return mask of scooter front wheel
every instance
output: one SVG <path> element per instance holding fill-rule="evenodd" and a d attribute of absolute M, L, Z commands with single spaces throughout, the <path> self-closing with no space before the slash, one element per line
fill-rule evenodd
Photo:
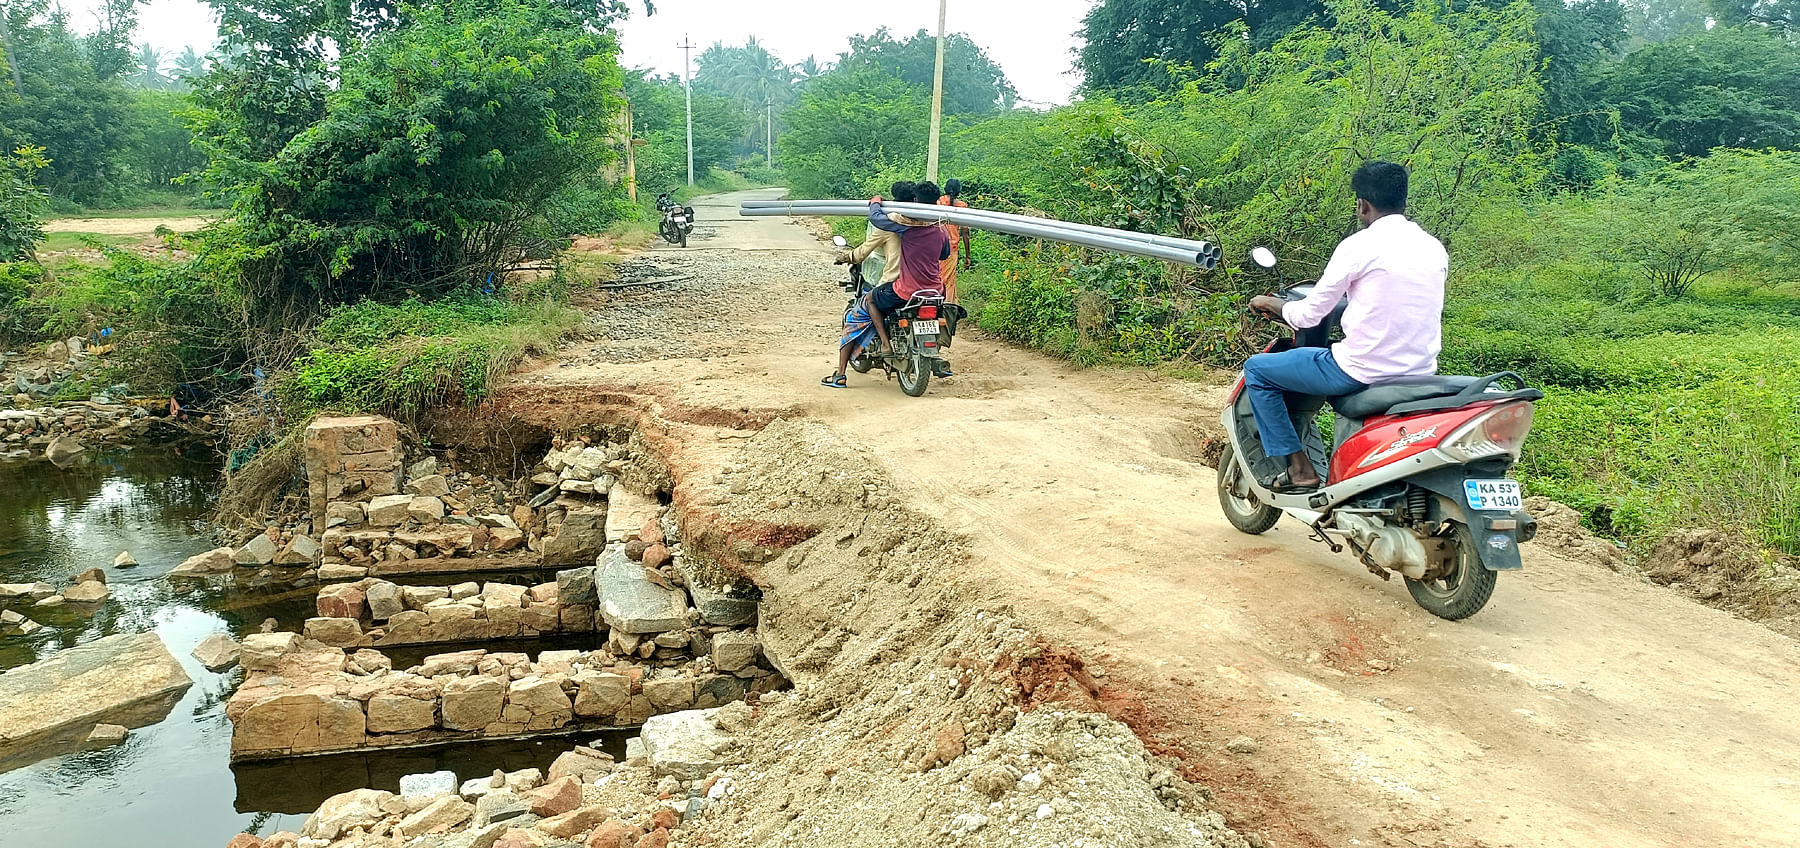
<path fill-rule="evenodd" d="M 1497 573 L 1482 566 L 1474 535 L 1467 526 L 1453 522 L 1449 542 L 1453 550 L 1443 573 L 1420 580 L 1406 579 L 1406 587 L 1413 598 L 1421 607 L 1441 618 L 1454 621 L 1467 618 L 1479 612 L 1490 599 L 1497 581 Z"/>
<path fill-rule="evenodd" d="M 1279 509 L 1256 501 L 1242 479 L 1243 471 L 1237 461 L 1233 447 L 1227 442 L 1219 461 L 1217 479 L 1220 506 L 1228 521 L 1237 529 L 1250 535 L 1259 535 L 1271 529 L 1277 522 L 1282 514 Z"/>

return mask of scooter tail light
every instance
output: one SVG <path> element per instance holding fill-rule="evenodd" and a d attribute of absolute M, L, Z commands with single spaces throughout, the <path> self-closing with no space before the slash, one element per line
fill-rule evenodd
<path fill-rule="evenodd" d="M 1440 449 L 1462 463 L 1507 454 L 1517 461 L 1521 453 L 1523 443 L 1533 424 L 1534 406 L 1526 401 L 1498 405 L 1461 426 L 1439 445 Z"/>
<path fill-rule="evenodd" d="M 934 305 L 927 305 L 919 307 L 917 315 L 918 319 L 936 319 L 938 316 L 938 307 Z"/>

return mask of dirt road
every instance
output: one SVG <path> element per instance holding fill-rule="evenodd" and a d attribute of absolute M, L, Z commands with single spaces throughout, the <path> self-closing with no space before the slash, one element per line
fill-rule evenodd
<path fill-rule="evenodd" d="M 735 217 L 735 202 L 756 192 L 702 199 L 693 248 L 656 247 L 638 262 L 643 277 L 690 270 L 693 281 L 611 297 L 590 323 L 602 339 L 520 379 L 532 383 L 653 387 L 693 407 L 788 409 L 867 444 L 914 507 L 969 537 L 974 556 L 953 566 L 1007 598 L 1021 619 L 1097 659 L 1149 707 L 1133 726 L 1213 788 L 1230 820 L 1281 845 L 1800 846 L 1800 650 L 1793 641 L 1596 566 L 1529 551 L 1524 573 L 1503 575 L 1493 603 L 1473 620 L 1447 624 L 1418 609 L 1398 583 L 1383 583 L 1285 523 L 1261 538 L 1235 532 L 1216 510 L 1212 471 L 1198 460 L 1207 433 L 1214 432 L 1223 389 L 1129 370 L 1084 370 L 968 332 L 950 352 L 958 374 L 914 400 L 877 377 L 852 375 L 849 390 L 823 389 L 843 302 L 827 248 L 796 222 Z M 1255 751 L 1228 754 L 1224 743 L 1248 735 Z"/>

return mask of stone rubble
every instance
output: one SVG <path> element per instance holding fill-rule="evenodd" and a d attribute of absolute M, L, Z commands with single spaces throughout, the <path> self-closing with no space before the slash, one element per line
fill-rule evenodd
<path fill-rule="evenodd" d="M 234 724 L 233 759 L 255 759 L 479 737 L 509 736 L 577 727 L 623 727 L 640 725 L 658 714 L 716 707 L 785 686 L 787 681 L 771 668 L 753 662 L 758 653 L 751 633 L 709 632 L 710 626 L 698 624 L 678 634 L 683 647 L 666 647 L 651 641 L 637 642 L 631 651 L 545 651 L 533 662 L 527 654 L 475 649 L 429 656 L 417 666 L 396 671 L 381 653 L 366 648 L 346 653 L 350 634 L 362 635 L 354 618 L 311 618 L 304 636 L 291 633 L 254 634 L 243 639 L 240 660 L 248 676 L 226 704 L 226 715 Z M 720 636 L 738 661 L 751 660 L 729 671 L 718 668 L 711 653 L 694 654 L 688 646 L 700 642 L 716 646 Z M 489 587 L 469 600 L 526 599 L 524 587 Z M 455 621 L 476 625 L 476 605 L 439 598 L 431 609 L 465 609 Z M 563 762 L 564 774 L 600 772 L 598 762 Z"/>

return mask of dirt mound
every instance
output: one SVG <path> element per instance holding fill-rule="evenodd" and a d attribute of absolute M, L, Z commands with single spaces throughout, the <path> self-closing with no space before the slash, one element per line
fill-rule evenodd
<path fill-rule="evenodd" d="M 1800 570 L 1795 563 L 1766 553 L 1741 534 L 1717 529 L 1682 530 L 1665 537 L 1642 563 L 1646 574 L 1655 582 L 1679 590 L 1708 605 L 1766 625 L 1786 635 L 1800 639 Z"/>
<path fill-rule="evenodd" d="M 1626 574 L 1638 574 L 1627 561 L 1623 550 L 1613 543 L 1595 536 L 1582 525 L 1582 514 L 1573 508 L 1545 497 L 1530 497 L 1525 500 L 1525 507 L 1539 522 L 1537 535 L 1531 544 L 1565 558 L 1598 565 L 1613 571 Z"/>

